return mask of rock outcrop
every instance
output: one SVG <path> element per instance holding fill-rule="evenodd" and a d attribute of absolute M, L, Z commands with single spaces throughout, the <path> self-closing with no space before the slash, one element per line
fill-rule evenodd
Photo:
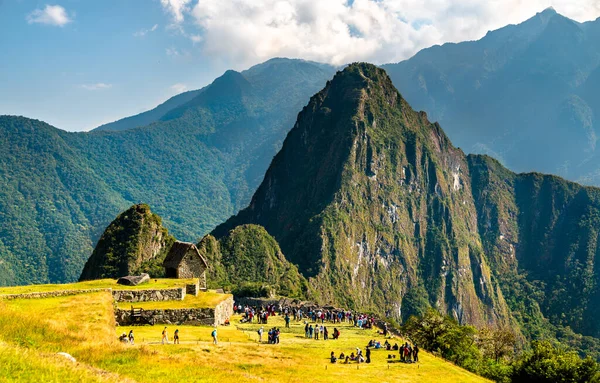
<path fill-rule="evenodd" d="M 124 275 L 134 275 L 145 272 L 154 277 L 160 277 L 164 272 L 162 265 L 163 260 L 174 241 L 173 237 L 169 235 L 168 230 L 162 226 L 161 219 L 158 215 L 152 213 L 148 205 L 140 204 L 133 206 L 118 216 L 106 229 L 85 265 L 80 278 L 80 281 L 104 278 L 118 278 Z"/>
<path fill-rule="evenodd" d="M 117 284 L 132 286 L 136 286 L 140 284 L 146 283 L 150 280 L 150 276 L 146 273 L 142 273 L 141 275 L 135 276 L 126 276 L 122 277 L 117 280 Z"/>

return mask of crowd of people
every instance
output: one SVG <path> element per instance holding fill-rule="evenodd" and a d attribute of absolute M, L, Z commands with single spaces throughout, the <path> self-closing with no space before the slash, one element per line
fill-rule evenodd
<path fill-rule="evenodd" d="M 375 318 L 365 314 L 355 313 L 349 310 L 337 309 L 325 309 L 306 307 L 308 308 L 277 305 L 272 304 L 265 307 L 259 307 L 247 305 L 234 304 L 234 313 L 242 315 L 241 323 L 249 322 L 254 323 L 255 319 L 261 324 L 267 324 L 269 317 L 274 316 L 278 314 L 284 316 L 287 328 L 291 320 L 298 321 L 309 321 L 324 324 L 325 322 L 336 323 L 353 323 L 353 325 L 360 328 L 369 329 L 373 328 L 375 322 Z"/>
<path fill-rule="evenodd" d="M 367 364 L 371 363 L 371 349 L 367 346 L 366 351 L 364 357 L 362 351 L 358 346 L 356 349 L 356 353 L 352 352 L 348 355 L 344 354 L 344 352 L 340 353 L 339 357 L 336 357 L 334 350 L 330 353 L 330 363 L 337 363 L 338 361 L 341 363 L 348 364 L 352 362 L 363 363 L 367 363 Z"/>

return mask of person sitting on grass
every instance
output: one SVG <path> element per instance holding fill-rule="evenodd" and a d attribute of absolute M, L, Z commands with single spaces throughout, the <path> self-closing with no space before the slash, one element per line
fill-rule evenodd
<path fill-rule="evenodd" d="M 356 359 L 356 357 L 353 351 L 350 355 L 350 357 L 349 357 L 351 361 L 355 361 Z"/>
<path fill-rule="evenodd" d="M 337 361 L 337 357 L 336 359 L 335 355 L 333 350 L 331 353 L 330 359 L 331 363 L 336 363 Z"/>
<path fill-rule="evenodd" d="M 340 331 L 336 328 L 334 328 L 333 335 L 333 339 L 336 340 L 338 339 L 340 335 Z"/>
<path fill-rule="evenodd" d="M 397 351 L 399 350 L 399 347 L 397 343 L 396 342 L 392 348 L 392 350 Z"/>
<path fill-rule="evenodd" d="M 339 360 L 343 361 L 346 357 L 344 353 L 342 351 L 339 357 Z"/>

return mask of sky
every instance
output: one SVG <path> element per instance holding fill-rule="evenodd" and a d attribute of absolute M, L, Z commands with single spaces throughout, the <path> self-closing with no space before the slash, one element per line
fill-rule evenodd
<path fill-rule="evenodd" d="M 521 22 L 550 6 L 563 15 L 581 22 L 600 18 L 600 0 L 219 0 L 53 0 L 49 2 L 33 0 L 0 0 L 0 114 L 20 115 L 45 121 L 61 129 L 72 131 L 90 130 L 102 124 L 149 110 L 176 94 L 205 86 L 228 69 L 242 70 L 273 57 L 300 58 L 339 65 L 355 61 L 366 61 L 378 64 L 401 61 L 410 57 L 421 49 L 437 44 L 480 39 L 490 30 Z"/>

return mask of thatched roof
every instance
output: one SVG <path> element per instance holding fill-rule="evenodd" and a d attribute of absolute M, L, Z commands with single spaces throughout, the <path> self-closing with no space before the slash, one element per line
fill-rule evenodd
<path fill-rule="evenodd" d="M 208 267 L 207 261 L 199 252 L 195 244 L 191 243 L 176 241 L 172 246 L 169 252 L 163 262 L 163 266 L 169 268 L 178 268 L 180 263 L 188 252 L 192 251 L 199 256 L 205 267 Z"/>

